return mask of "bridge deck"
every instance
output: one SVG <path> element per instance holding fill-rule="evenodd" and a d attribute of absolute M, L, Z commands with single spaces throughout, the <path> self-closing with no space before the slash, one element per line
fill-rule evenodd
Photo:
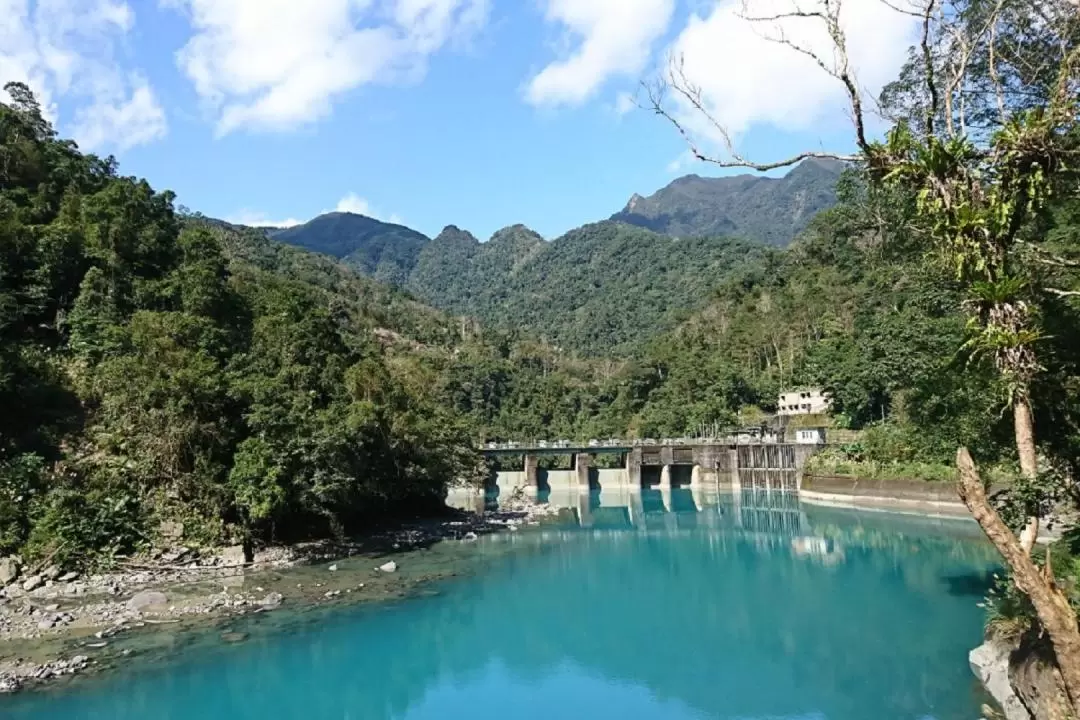
<path fill-rule="evenodd" d="M 685 441 L 662 441 L 651 443 L 645 443 L 638 441 L 621 441 L 616 444 L 602 444 L 594 445 L 573 443 L 568 445 L 548 444 L 519 444 L 515 446 L 500 444 L 495 446 L 485 445 L 477 448 L 482 454 L 491 456 L 502 455 L 552 455 L 583 454 L 621 454 L 636 449 L 647 451 L 658 451 L 662 448 L 718 448 L 722 447 L 731 448 L 742 446 L 767 446 L 796 445 L 775 440 L 733 437 L 729 438 L 697 439 Z"/>

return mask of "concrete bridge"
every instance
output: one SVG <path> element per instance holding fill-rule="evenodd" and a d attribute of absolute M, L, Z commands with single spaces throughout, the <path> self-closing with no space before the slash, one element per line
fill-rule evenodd
<path fill-rule="evenodd" d="M 490 444 L 480 449 L 494 467 L 489 484 L 506 493 L 514 490 L 541 491 L 566 488 L 595 489 L 626 487 L 632 490 L 647 487 L 666 489 L 681 487 L 739 490 L 743 488 L 798 490 L 805 461 L 820 449 L 821 445 L 777 442 L 775 436 L 735 436 L 722 438 L 649 441 L 593 441 L 589 443 L 550 442 Z M 601 467 L 593 459 L 600 455 L 619 456 L 621 467 Z M 521 457 L 523 470 L 507 470 L 496 467 L 503 459 Z M 546 456 L 554 459 L 569 457 L 569 467 L 541 466 L 540 459 Z"/>

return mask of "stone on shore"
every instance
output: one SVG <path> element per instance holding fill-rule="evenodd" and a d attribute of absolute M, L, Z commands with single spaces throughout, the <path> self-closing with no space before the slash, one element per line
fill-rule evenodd
<path fill-rule="evenodd" d="M 18 577 L 20 570 L 19 564 L 17 559 L 13 557 L 7 557 L 0 560 L 0 586 L 4 586 L 14 581 Z"/>
<path fill-rule="evenodd" d="M 152 606 L 165 605 L 168 601 L 167 597 L 164 593 L 157 591 L 151 591 L 147 590 L 138 593 L 128 600 L 126 605 L 129 610 L 140 611 Z"/>
<path fill-rule="evenodd" d="M 395 561 L 390 561 L 378 567 L 380 571 L 391 573 L 397 571 L 397 565 Z"/>
<path fill-rule="evenodd" d="M 329 566 L 328 570 L 331 572 L 335 572 L 339 569 L 338 568 L 337 564 L 333 564 Z"/>
<path fill-rule="evenodd" d="M 159 524 L 158 533 L 161 539 L 169 543 L 175 543 L 180 541 L 183 536 L 185 527 L 183 523 L 174 521 L 164 521 Z"/>
<path fill-rule="evenodd" d="M 43 578 L 39 575 L 35 575 L 28 578 L 23 582 L 22 587 L 25 592 L 30 592 L 41 586 L 44 582 Z"/>
<path fill-rule="evenodd" d="M 1007 720 L 1031 720 L 1031 716 L 1026 709 L 1012 687 L 1009 677 L 1009 666 L 1010 648 L 998 641 L 990 640 L 970 651 L 969 656 L 969 663 L 973 672 L 1003 709 Z"/>
<path fill-rule="evenodd" d="M 275 609 L 281 605 L 283 598 L 282 594 L 277 592 L 271 592 L 264 597 L 258 604 L 265 609 Z"/>
<path fill-rule="evenodd" d="M 218 556 L 222 564 L 227 565 L 240 565 L 246 562 L 243 545 L 235 545 L 223 549 Z"/>

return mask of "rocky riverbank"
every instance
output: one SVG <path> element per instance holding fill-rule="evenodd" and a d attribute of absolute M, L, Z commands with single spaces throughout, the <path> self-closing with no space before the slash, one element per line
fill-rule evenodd
<path fill-rule="evenodd" d="M 276 610 L 284 603 L 292 607 L 339 602 L 363 602 L 405 595 L 410 587 L 454 572 L 438 566 L 423 572 L 411 572 L 418 551 L 448 541 L 463 549 L 486 533 L 514 530 L 539 524 L 559 511 L 521 499 L 503 505 L 499 512 L 463 513 L 444 520 L 418 523 L 348 543 L 324 542 L 257 550 L 253 563 L 246 563 L 240 546 L 207 551 L 181 545 L 152 551 L 144 557 L 120 560 L 114 570 L 85 576 L 53 566 L 25 571 L 15 557 L 0 563 L 0 576 L 8 581 L 0 591 L 0 692 L 12 692 L 24 687 L 98 669 L 98 658 L 107 654 L 115 663 L 117 641 L 133 633 Z"/>

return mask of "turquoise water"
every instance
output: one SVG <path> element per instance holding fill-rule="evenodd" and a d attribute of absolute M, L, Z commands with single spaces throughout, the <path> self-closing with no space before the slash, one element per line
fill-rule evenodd
<path fill-rule="evenodd" d="M 140 663 L 70 688 L 0 700 L 0 717 L 38 720 L 66 718 L 242 719 L 293 718 L 429 720 L 522 718 L 800 720 L 975 720 L 983 700 L 967 666 L 966 654 L 981 638 L 980 596 L 995 559 L 971 523 L 908 521 L 895 516 L 800 507 L 796 501 L 733 505 L 730 497 L 710 506 L 677 490 L 673 498 L 644 497 L 645 512 L 631 528 L 627 508 L 604 507 L 595 497 L 582 516 L 590 526 L 541 530 L 484 538 L 474 546 L 479 557 L 490 557 L 481 573 L 438 583 L 436 593 L 390 604 L 338 610 L 319 620 L 269 634 L 253 632 L 246 643 L 178 654 L 165 662 Z"/>

